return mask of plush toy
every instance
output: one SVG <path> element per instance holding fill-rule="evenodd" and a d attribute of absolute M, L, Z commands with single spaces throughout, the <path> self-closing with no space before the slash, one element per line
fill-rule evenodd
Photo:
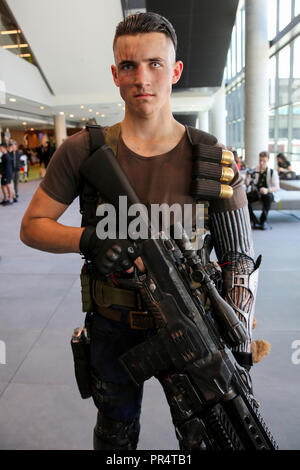
<path fill-rule="evenodd" d="M 251 348 L 253 363 L 257 363 L 261 361 L 264 357 L 270 353 L 271 347 L 270 343 L 265 340 L 256 340 L 251 342 Z M 256 323 L 256 319 L 254 316 L 253 323 L 253 329 L 255 328 L 257 321 Z"/>

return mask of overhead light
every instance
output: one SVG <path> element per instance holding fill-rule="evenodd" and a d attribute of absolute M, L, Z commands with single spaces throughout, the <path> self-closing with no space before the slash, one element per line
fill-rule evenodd
<path fill-rule="evenodd" d="M 22 58 L 27 57 L 31 57 L 31 54 L 30 53 L 27 53 L 23 54 L 19 54 L 18 56 Z"/>
<path fill-rule="evenodd" d="M 84 105 L 81 105 L 80 108 L 83 109 L 84 109 Z"/>
<path fill-rule="evenodd" d="M 64 115 L 64 112 L 60 111 L 62 112 L 59 112 L 60 115 Z"/>
<path fill-rule="evenodd" d="M 23 126 L 27 125 L 27 122 L 22 122 L 22 125 L 25 125 Z"/>
<path fill-rule="evenodd" d="M 30 131 L 34 131 L 34 128 L 30 128 Z"/>
<path fill-rule="evenodd" d="M 44 106 L 40 106 L 40 109 L 43 110 L 44 110 Z"/>
<path fill-rule="evenodd" d="M 102 119 L 104 116 L 105 118 L 105 114 L 101 114 Z"/>
<path fill-rule="evenodd" d="M 91 108 L 90 107 L 89 112 L 92 112 L 94 110 Z"/>
<path fill-rule="evenodd" d="M 125 106 L 121 109 L 125 110 Z"/>
<path fill-rule="evenodd" d="M 9 98 L 9 101 L 12 102 L 16 102 L 16 99 L 14 98 Z"/>
<path fill-rule="evenodd" d="M 0 34 L 2 35 L 17 34 L 21 32 L 21 30 L 19 29 L 14 29 L 16 30 L 11 30 L 1 31 Z"/>
<path fill-rule="evenodd" d="M 85 121 L 86 119 L 87 118 L 82 118 L 82 121 Z"/>
<path fill-rule="evenodd" d="M 118 106 L 121 107 L 123 105 L 120 103 L 118 103 Z"/>
<path fill-rule="evenodd" d="M 2 46 L 4 49 L 11 49 L 20 48 L 24 48 L 28 47 L 28 44 L 11 44 Z"/>
<path fill-rule="evenodd" d="M 99 112 L 98 111 L 94 114 L 99 115 Z"/>
<path fill-rule="evenodd" d="M 72 114 L 69 115 L 70 118 L 74 118 L 74 115 Z"/>

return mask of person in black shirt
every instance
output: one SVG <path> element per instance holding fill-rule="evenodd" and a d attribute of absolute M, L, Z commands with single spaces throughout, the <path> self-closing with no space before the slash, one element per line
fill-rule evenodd
<path fill-rule="evenodd" d="M 11 183 L 12 179 L 12 163 L 11 156 L 7 150 L 7 145 L 3 143 L 0 146 L 0 152 L 2 153 L 0 169 L 1 181 L 1 187 L 3 195 L 3 199 L 0 204 L 4 206 L 13 204 L 13 191 Z"/>
<path fill-rule="evenodd" d="M 252 188 L 247 194 L 249 213 L 253 228 L 259 228 L 263 230 L 267 230 L 267 217 L 273 201 L 274 199 L 274 193 L 279 190 L 279 179 L 277 171 L 273 171 L 273 169 L 269 168 L 268 169 L 269 153 L 265 151 L 259 153 L 259 164 L 252 173 Z M 262 211 L 259 222 L 257 219 L 252 207 L 252 203 L 256 201 L 261 201 L 262 205 Z M 246 182 L 250 187 L 250 179 L 249 181 L 250 172 L 249 172 Z"/>
<path fill-rule="evenodd" d="M 276 158 L 277 158 L 277 169 L 279 176 L 280 179 L 295 179 L 296 177 L 296 173 L 292 171 L 292 167 L 290 161 L 287 160 L 283 153 L 279 153 Z"/>

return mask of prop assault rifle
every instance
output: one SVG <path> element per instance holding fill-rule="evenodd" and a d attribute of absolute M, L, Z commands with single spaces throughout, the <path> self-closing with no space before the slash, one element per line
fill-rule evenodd
<path fill-rule="evenodd" d="M 247 371 L 239 366 L 229 348 L 245 341 L 247 337 L 246 331 L 229 305 L 222 299 L 196 253 L 189 244 L 189 240 L 184 233 L 181 240 L 158 238 L 150 238 L 140 241 L 131 250 L 133 257 L 140 255 L 146 268 L 146 273 L 136 273 L 136 282 L 149 310 L 159 326 L 155 335 L 138 345 L 122 356 L 120 360 L 135 383 L 139 384 L 153 376 L 163 377 L 164 390 L 174 411 L 176 430 L 179 437 L 184 434 L 189 436 L 187 449 L 200 448 L 194 446 L 193 441 L 199 443 L 202 439 L 207 449 L 257 450 L 264 449 L 272 450 L 277 449 L 277 445 L 258 412 L 258 405 L 252 394 L 250 377 Z M 104 200 L 118 208 L 119 196 L 127 196 L 128 205 L 141 203 L 109 146 L 104 145 L 90 156 L 82 166 L 80 171 L 85 180 L 99 191 Z M 212 307 L 214 322 L 207 315 L 202 305 L 199 290 L 192 286 L 190 273 L 210 299 Z M 142 216 L 145 223 L 150 227 L 147 211 Z"/>

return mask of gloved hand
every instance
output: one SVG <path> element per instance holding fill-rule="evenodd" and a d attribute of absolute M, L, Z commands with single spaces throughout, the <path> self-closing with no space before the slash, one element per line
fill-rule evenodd
<path fill-rule="evenodd" d="M 84 230 L 81 236 L 79 245 L 80 251 L 86 259 L 93 263 L 100 275 L 107 276 L 117 271 L 124 272 L 130 269 L 133 265 L 134 255 L 129 256 L 128 248 L 132 246 L 132 241 L 125 239 L 110 239 L 108 238 L 104 240 L 98 238 L 95 227 L 91 226 L 87 226 Z"/>

